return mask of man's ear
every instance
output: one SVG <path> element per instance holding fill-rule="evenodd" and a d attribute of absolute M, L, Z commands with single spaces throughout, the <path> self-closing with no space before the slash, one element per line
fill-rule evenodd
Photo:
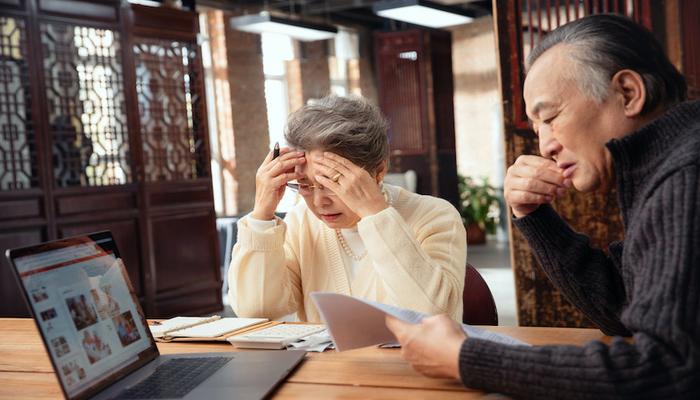
<path fill-rule="evenodd" d="M 613 90 L 618 94 L 623 102 L 624 112 L 627 117 L 634 117 L 640 114 L 646 101 L 646 91 L 643 79 L 640 74 L 632 70 L 624 69 L 617 72 L 612 78 L 611 82 Z"/>

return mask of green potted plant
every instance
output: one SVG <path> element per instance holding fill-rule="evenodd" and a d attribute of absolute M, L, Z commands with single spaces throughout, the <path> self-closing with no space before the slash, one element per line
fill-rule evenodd
<path fill-rule="evenodd" d="M 479 180 L 471 177 L 467 177 L 460 175 L 458 177 L 458 185 L 460 196 L 459 211 L 466 229 L 468 242 L 470 244 L 483 244 L 486 240 L 486 233 L 491 234 L 495 233 L 499 218 L 499 199 L 497 189 L 490 184 L 488 178 L 484 177 Z"/>

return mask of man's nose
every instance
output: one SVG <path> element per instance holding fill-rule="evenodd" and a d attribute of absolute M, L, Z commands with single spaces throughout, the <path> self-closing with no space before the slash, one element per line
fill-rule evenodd
<path fill-rule="evenodd" d="M 541 155 L 546 158 L 553 159 L 563 148 L 561 144 L 550 134 L 549 129 L 543 128 L 545 129 L 540 129 L 538 137 L 539 139 L 539 147 Z"/>

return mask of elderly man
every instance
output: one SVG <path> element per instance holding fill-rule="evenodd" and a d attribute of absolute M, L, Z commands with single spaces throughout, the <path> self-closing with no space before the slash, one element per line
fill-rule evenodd
<path fill-rule="evenodd" d="M 616 337 L 609 346 L 596 341 L 583 346 L 508 346 L 466 337 L 459 327 L 444 316 L 432 317 L 415 326 L 392 319 L 386 321 L 403 346 L 403 355 L 418 371 L 431 376 L 460 378 L 466 386 L 528 398 L 700 398 L 700 102 L 684 102 L 687 85 L 649 32 L 623 17 L 608 15 L 588 16 L 561 27 L 546 36 L 529 57 L 524 92 L 528 115 L 539 138 L 541 156 L 522 155 L 507 172 L 504 194 L 514 214 L 514 225 L 522 232 L 552 282 L 607 335 L 634 336 L 631 342 Z M 586 193 L 616 184 L 625 228 L 625 241 L 611 244 L 607 253 L 591 247 L 587 237 L 572 230 L 548 203 L 571 187 Z"/>

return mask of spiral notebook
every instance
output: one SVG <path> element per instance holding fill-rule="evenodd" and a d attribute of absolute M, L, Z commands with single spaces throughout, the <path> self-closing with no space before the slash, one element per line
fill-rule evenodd
<path fill-rule="evenodd" d="M 242 333 L 254 328 L 260 328 L 270 321 L 265 318 L 222 318 L 219 316 L 212 316 L 210 317 L 176 317 L 149 325 L 151 332 L 155 340 L 164 342 L 175 341 L 224 341 L 230 336 Z"/>

